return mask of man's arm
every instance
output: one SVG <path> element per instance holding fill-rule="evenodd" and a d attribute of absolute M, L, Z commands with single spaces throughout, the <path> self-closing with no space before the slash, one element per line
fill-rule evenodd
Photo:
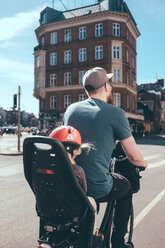
<path fill-rule="evenodd" d="M 131 137 L 128 138 L 120 141 L 128 158 L 131 163 L 137 166 L 145 167 L 145 168 L 147 167 L 147 163 L 144 159 L 142 154 L 138 148 L 134 139 L 132 135 Z"/>

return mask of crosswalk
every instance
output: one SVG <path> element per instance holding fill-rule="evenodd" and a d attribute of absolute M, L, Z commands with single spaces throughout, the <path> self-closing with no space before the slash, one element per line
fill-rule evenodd
<path fill-rule="evenodd" d="M 0 177 L 5 177 L 14 175 L 18 174 L 23 173 L 23 167 L 20 163 L 19 165 L 13 165 L 5 167 L 0 168 Z M 162 159 L 159 154 L 154 154 L 156 155 L 144 156 L 144 158 L 148 163 L 148 169 L 156 168 L 157 167 L 161 166 L 165 166 L 165 159 Z"/>

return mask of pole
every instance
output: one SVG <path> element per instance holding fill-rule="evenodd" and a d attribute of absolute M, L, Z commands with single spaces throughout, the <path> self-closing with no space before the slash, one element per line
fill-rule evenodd
<path fill-rule="evenodd" d="M 18 88 L 18 150 L 20 153 L 20 94 L 21 96 L 20 89 L 20 85 Z"/>

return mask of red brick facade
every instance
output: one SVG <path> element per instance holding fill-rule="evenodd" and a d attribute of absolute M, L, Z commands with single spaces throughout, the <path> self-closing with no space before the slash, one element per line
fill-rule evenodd
<path fill-rule="evenodd" d="M 133 22 L 127 24 L 128 15 L 121 13 L 112 13 L 109 11 L 105 11 L 105 12 L 88 16 L 63 21 L 45 24 L 44 26 L 40 26 L 36 31 L 39 44 L 42 44 L 42 40 L 44 39 L 44 43 L 42 48 L 39 47 L 34 53 L 35 59 L 36 60 L 37 56 L 43 56 L 44 62 L 37 67 L 35 62 L 35 74 L 34 96 L 40 100 L 40 113 L 64 113 L 66 108 L 64 106 L 64 96 L 69 95 L 72 103 L 80 100 L 79 97 L 80 94 L 86 94 L 82 86 L 79 82 L 79 71 L 87 71 L 90 67 L 100 66 L 104 68 L 109 72 L 119 71 L 119 81 L 118 83 L 114 76 L 112 81 L 113 89 L 113 94 L 117 93 L 120 97 L 119 106 L 129 113 L 136 113 L 137 92 L 136 87 L 136 38 L 140 35 Z M 95 58 L 95 46 L 102 46 L 102 50 L 103 58 L 99 59 Z M 86 48 L 86 61 L 82 62 L 79 61 L 79 49 Z M 79 28 L 86 26 L 86 39 L 80 40 L 79 37 Z M 71 30 L 71 42 L 64 42 L 64 36 L 66 28 Z M 70 85 L 64 86 L 64 73 L 70 72 L 71 80 Z M 64 61 L 64 51 L 71 51 L 71 62 L 67 64 Z M 96 24 L 102 24 L 102 37 L 96 37 Z M 51 53 L 56 53 L 57 57 L 57 61 L 56 65 L 50 65 L 50 59 Z M 52 45 L 50 39 L 51 33 L 57 32 L 57 43 Z M 56 74 L 56 86 L 51 87 L 50 82 L 50 74 Z M 119 24 L 119 36 L 114 36 L 113 31 L 113 24 Z M 51 106 L 50 99 L 52 96 L 56 97 L 56 105 L 53 109 Z M 118 59 L 114 58 L 114 49 L 119 49 L 120 54 Z M 38 85 L 37 84 L 37 77 L 39 78 Z"/>

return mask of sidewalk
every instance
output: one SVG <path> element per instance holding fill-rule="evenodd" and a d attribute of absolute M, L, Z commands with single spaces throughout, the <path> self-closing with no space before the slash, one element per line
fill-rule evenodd
<path fill-rule="evenodd" d="M 23 133 L 22 132 L 22 136 L 20 138 L 20 151 L 18 151 L 18 137 L 17 135 L 9 134 L 5 134 L 2 136 L 0 136 L 0 155 L 11 155 L 15 156 L 22 155 L 23 150 L 22 146 L 23 148 L 23 142 L 26 137 L 31 136 L 31 134 Z"/>

